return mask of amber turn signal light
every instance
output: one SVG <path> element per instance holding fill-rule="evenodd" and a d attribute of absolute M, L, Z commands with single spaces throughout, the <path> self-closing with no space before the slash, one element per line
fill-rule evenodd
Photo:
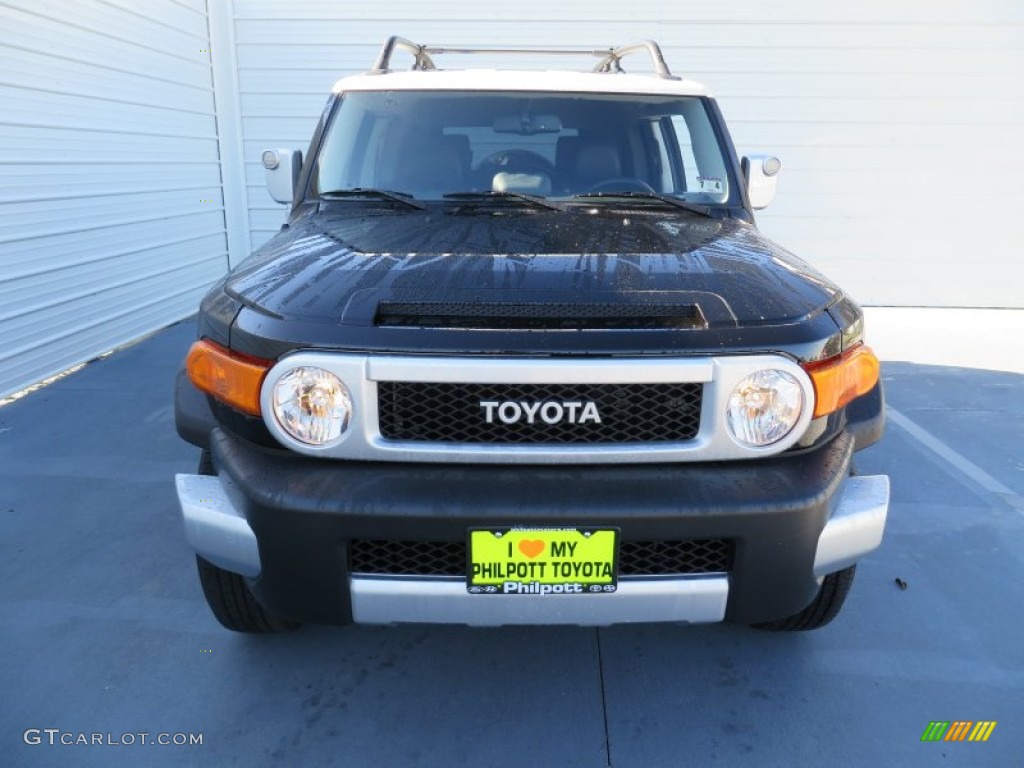
<path fill-rule="evenodd" d="M 813 417 L 817 418 L 838 410 L 856 398 L 870 391 L 878 381 L 880 369 L 879 361 L 870 348 L 860 344 L 838 356 L 822 362 L 807 364 L 803 366 L 811 378 L 815 392 L 815 405 Z"/>
<path fill-rule="evenodd" d="M 197 388 L 224 403 L 245 413 L 256 416 L 261 415 L 260 392 L 263 380 L 273 362 L 236 354 L 213 341 L 202 340 L 193 344 L 187 356 L 186 368 L 189 379 Z"/>

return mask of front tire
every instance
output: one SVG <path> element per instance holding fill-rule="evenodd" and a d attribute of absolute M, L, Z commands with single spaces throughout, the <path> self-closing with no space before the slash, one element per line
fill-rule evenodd
<path fill-rule="evenodd" d="M 196 559 L 199 578 L 205 598 L 214 616 L 223 627 L 236 632 L 249 633 L 265 633 L 287 631 L 300 627 L 299 623 L 279 617 L 263 608 L 256 600 L 242 576 L 219 567 L 197 555 Z M 211 476 L 216 474 L 210 451 L 205 449 L 200 456 L 197 474 Z"/>
<path fill-rule="evenodd" d="M 245 633 L 269 633 L 293 630 L 301 624 L 277 616 L 269 612 L 258 603 L 247 586 L 243 577 L 238 574 L 222 569 L 197 555 L 197 564 L 200 582 L 207 602 L 215 617 L 222 626 L 229 630 Z"/>
<path fill-rule="evenodd" d="M 842 608 L 853 581 L 856 569 L 856 564 L 826 576 L 811 604 L 799 612 L 788 617 L 774 621 L 754 624 L 755 628 L 772 631 L 804 631 L 817 629 L 823 627 L 832 621 Z"/>

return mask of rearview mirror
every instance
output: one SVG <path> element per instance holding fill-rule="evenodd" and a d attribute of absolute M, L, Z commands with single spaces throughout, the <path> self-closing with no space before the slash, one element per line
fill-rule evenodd
<path fill-rule="evenodd" d="M 302 164 L 302 151 L 293 149 L 268 149 L 263 152 L 261 160 L 266 172 L 266 183 L 269 194 L 276 202 L 291 204 L 294 200 L 299 174 Z"/>
<path fill-rule="evenodd" d="M 532 135 L 540 133 L 559 133 L 562 129 L 561 119 L 555 115 L 534 115 L 524 114 L 516 116 L 503 116 L 495 118 L 492 128 L 497 133 L 513 133 L 523 135 Z"/>
<path fill-rule="evenodd" d="M 766 207 L 775 199 L 778 174 L 782 167 L 781 160 L 773 155 L 750 155 L 742 158 L 741 167 L 746 181 L 749 201 L 753 209 L 758 210 Z"/>

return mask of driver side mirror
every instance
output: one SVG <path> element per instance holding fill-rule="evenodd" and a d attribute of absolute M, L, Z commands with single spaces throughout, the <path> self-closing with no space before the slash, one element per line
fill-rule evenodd
<path fill-rule="evenodd" d="M 778 174 L 782 166 L 781 161 L 778 157 L 771 155 L 750 155 L 742 157 L 741 166 L 746 183 L 749 201 L 753 209 L 759 210 L 768 206 L 775 199 Z"/>
<path fill-rule="evenodd" d="M 263 152 L 261 160 L 266 172 L 266 183 L 269 194 L 276 202 L 291 204 L 294 199 L 302 163 L 302 151 L 292 149 L 268 149 Z"/>

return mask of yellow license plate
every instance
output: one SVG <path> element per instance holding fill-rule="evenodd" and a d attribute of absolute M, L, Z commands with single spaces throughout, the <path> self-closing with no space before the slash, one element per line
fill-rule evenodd
<path fill-rule="evenodd" d="M 525 528 L 473 529 L 469 530 L 467 590 L 473 594 L 595 594 L 615 592 L 617 587 L 617 529 L 584 528 Z"/>

